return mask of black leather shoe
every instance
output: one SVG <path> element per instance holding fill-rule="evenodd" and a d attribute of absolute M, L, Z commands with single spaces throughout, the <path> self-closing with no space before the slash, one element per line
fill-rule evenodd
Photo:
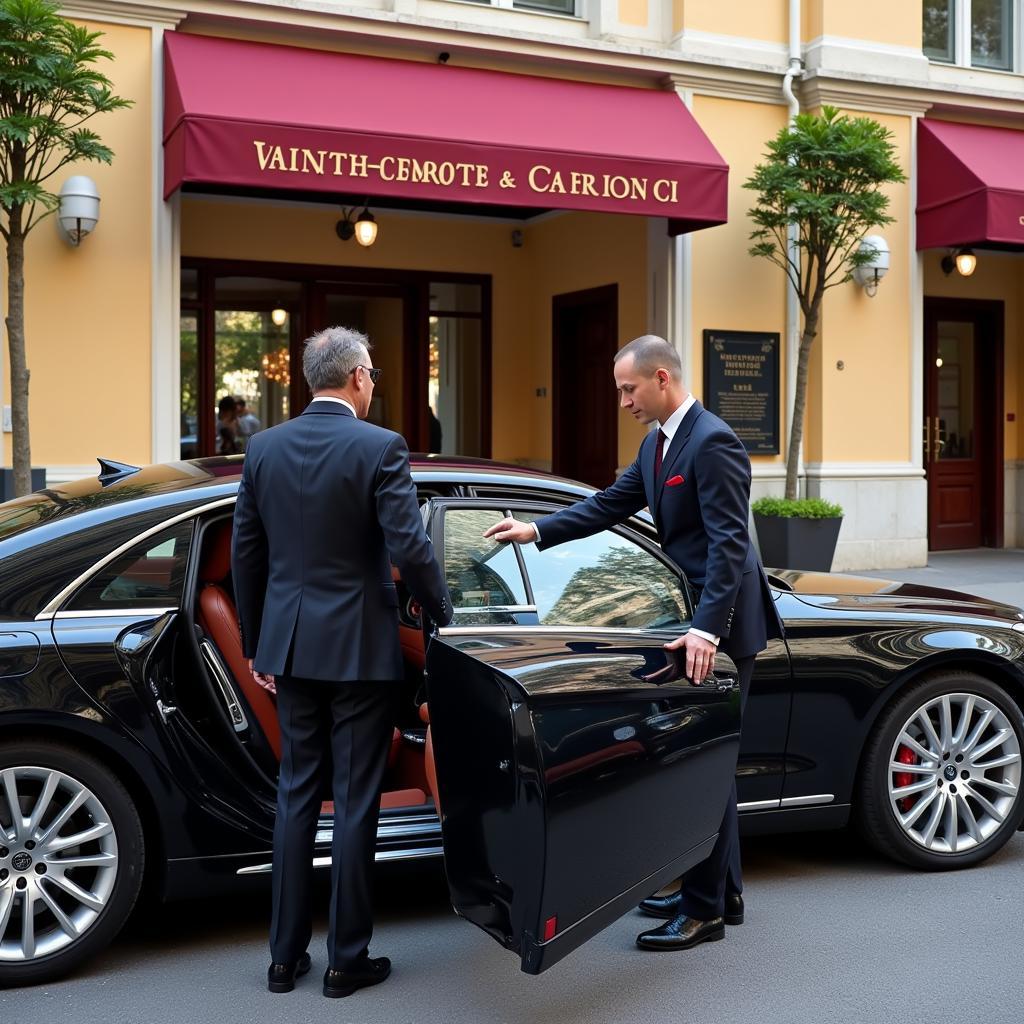
<path fill-rule="evenodd" d="M 701 921 L 681 915 L 656 929 L 640 934 L 636 941 L 639 948 L 650 950 L 663 951 L 688 949 L 705 942 L 722 940 L 725 935 L 725 926 L 722 916 L 708 921 Z"/>
<path fill-rule="evenodd" d="M 330 998 L 339 998 L 349 996 L 359 989 L 381 983 L 390 975 L 391 962 L 387 957 L 371 958 L 367 957 L 358 966 L 345 970 L 327 969 L 324 976 L 323 995 Z"/>
<path fill-rule="evenodd" d="M 744 921 L 744 902 L 741 894 L 735 893 L 726 895 L 725 900 L 724 923 L 727 925 L 741 925 Z"/>
<path fill-rule="evenodd" d="M 663 897 L 651 897 L 644 900 L 639 904 L 639 909 L 648 916 L 670 920 L 681 913 L 682 899 L 681 894 L 678 893 Z M 741 925 L 744 920 L 744 904 L 741 894 L 726 894 L 725 903 L 724 924 L 729 925 Z"/>
<path fill-rule="evenodd" d="M 311 966 L 311 959 L 308 952 L 304 952 L 297 962 L 281 964 L 272 963 L 268 970 L 268 990 L 273 993 L 283 993 L 292 991 L 295 986 L 295 979 L 307 973 Z"/>

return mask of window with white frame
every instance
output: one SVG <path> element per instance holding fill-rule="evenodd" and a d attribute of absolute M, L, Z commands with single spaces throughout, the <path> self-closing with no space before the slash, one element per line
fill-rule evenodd
<path fill-rule="evenodd" d="M 1013 71 L 1020 61 L 1015 55 L 1021 0 L 923 0 L 923 52 L 931 60 L 971 67 Z"/>
<path fill-rule="evenodd" d="M 582 0 L 470 0 L 470 1 L 498 7 L 528 11 L 551 13 L 573 16 L 579 15 L 578 7 L 582 4 Z"/>

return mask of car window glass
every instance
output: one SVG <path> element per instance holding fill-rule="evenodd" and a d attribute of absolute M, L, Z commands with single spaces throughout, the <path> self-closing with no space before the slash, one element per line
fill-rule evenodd
<path fill-rule="evenodd" d="M 491 610 L 525 605 L 527 601 L 526 589 L 514 548 L 509 545 L 501 545 L 483 537 L 483 532 L 501 518 L 501 513 L 494 510 L 447 509 L 444 520 L 444 570 L 455 613 L 472 614 L 477 622 Z"/>
<path fill-rule="evenodd" d="M 126 552 L 97 574 L 77 591 L 66 607 L 71 610 L 115 610 L 119 608 L 172 608 L 180 605 L 192 532 L 192 520 L 185 521 L 148 538 Z"/>
<path fill-rule="evenodd" d="M 521 545 L 540 621 L 544 624 L 640 628 L 672 627 L 689 621 L 680 580 L 670 568 L 633 541 L 606 530 L 593 536 L 559 545 L 542 551 L 532 544 Z M 516 518 L 529 522 L 539 518 L 539 514 L 516 512 Z"/>

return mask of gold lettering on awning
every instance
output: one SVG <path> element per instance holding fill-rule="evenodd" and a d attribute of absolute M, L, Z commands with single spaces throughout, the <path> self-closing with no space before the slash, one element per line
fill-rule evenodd
<path fill-rule="evenodd" d="M 253 142 L 259 171 L 321 177 L 326 176 L 357 179 L 375 179 L 382 183 L 405 182 L 427 184 L 446 189 L 486 189 L 495 181 L 501 188 L 515 190 L 518 186 L 511 170 L 483 163 L 424 159 L 388 153 L 374 162 L 367 154 L 279 145 L 254 138 Z M 597 174 L 570 168 L 552 168 L 544 163 L 531 166 L 526 175 L 527 188 L 533 193 L 610 199 L 626 203 L 654 202 L 665 206 L 679 203 L 678 181 L 673 179 L 610 173 Z"/>

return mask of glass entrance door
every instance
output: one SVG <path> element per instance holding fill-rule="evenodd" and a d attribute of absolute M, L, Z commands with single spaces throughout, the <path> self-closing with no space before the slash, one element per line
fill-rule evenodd
<path fill-rule="evenodd" d="M 400 285 L 322 282 L 315 285 L 312 302 L 313 318 L 311 334 L 330 326 L 347 327 L 364 333 L 371 343 L 373 365 L 384 370 L 375 388 L 367 418 L 370 422 L 402 434 L 413 449 L 412 437 L 417 437 L 415 411 L 411 406 L 410 381 L 415 378 L 415 366 L 410 359 L 412 349 L 414 296 L 409 289 Z"/>

